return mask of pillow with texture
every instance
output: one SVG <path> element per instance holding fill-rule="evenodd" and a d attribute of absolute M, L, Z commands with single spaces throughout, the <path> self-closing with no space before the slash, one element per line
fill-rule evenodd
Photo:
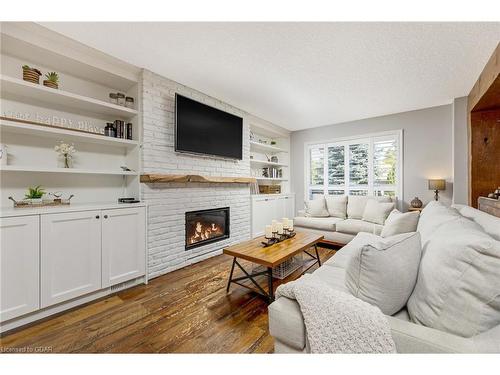
<path fill-rule="evenodd" d="M 408 312 L 411 319 L 415 323 L 465 337 L 470 337 L 486 331 L 500 324 L 500 243 L 484 232 L 478 224 L 466 218 L 462 217 L 438 226 L 424 247 L 416 286 L 407 304 Z"/>
<path fill-rule="evenodd" d="M 355 296 L 373 305 L 378 306 L 385 315 L 393 315 L 405 306 L 415 286 L 421 255 L 420 234 L 413 232 L 385 238 L 366 233 L 359 233 L 356 237 L 362 243 L 370 243 L 355 248 L 347 264 L 345 280 L 346 287 Z"/>
<path fill-rule="evenodd" d="M 317 199 L 306 201 L 304 202 L 306 211 L 305 215 L 307 216 L 305 217 L 326 217 L 330 216 L 325 203 L 325 199 L 326 198 L 322 197 Z"/>
<path fill-rule="evenodd" d="M 327 209 L 330 216 L 345 219 L 347 215 L 347 196 L 327 196 L 325 197 Z"/>
<path fill-rule="evenodd" d="M 394 209 L 389 215 L 385 222 L 384 227 L 381 233 L 381 237 L 388 237 L 403 233 L 416 232 L 420 214 L 418 211 L 403 213 L 396 209 Z"/>
<path fill-rule="evenodd" d="M 385 221 L 391 212 L 394 208 L 394 203 L 390 202 L 391 203 L 383 203 L 373 199 L 367 201 L 363 214 L 362 220 L 382 225 L 384 225 Z"/>
<path fill-rule="evenodd" d="M 421 213 L 420 216 L 417 227 L 417 231 L 420 233 L 422 245 L 424 246 L 439 226 L 451 221 L 457 220 L 463 217 L 456 209 L 448 207 L 437 201 L 433 201 L 428 203 Z"/>

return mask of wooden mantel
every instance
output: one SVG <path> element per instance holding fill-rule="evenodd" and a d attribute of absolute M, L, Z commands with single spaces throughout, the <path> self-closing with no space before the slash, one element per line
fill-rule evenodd
<path fill-rule="evenodd" d="M 256 179 L 252 177 L 233 177 L 211 176 L 192 175 L 172 174 L 142 174 L 140 177 L 140 182 L 145 183 L 214 183 L 229 183 L 248 184 L 256 182 Z"/>

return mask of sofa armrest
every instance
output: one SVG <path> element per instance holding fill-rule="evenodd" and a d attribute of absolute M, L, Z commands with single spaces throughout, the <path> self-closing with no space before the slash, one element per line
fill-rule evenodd
<path fill-rule="evenodd" d="M 398 353 L 473 353 L 478 351 L 472 338 L 465 338 L 413 323 L 389 316 L 388 319 L 391 329 L 392 336 Z"/>
<path fill-rule="evenodd" d="M 306 215 L 306 211 L 304 210 L 298 210 L 297 215 L 295 216 L 300 217 L 305 217 Z"/>

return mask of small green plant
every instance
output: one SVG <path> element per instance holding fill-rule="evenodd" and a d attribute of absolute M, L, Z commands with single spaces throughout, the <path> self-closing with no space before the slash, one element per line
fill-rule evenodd
<path fill-rule="evenodd" d="M 28 65 L 23 65 L 22 68 L 24 70 L 31 70 L 37 73 L 38 75 L 42 75 L 41 71 L 35 68 L 32 68 Z"/>
<path fill-rule="evenodd" d="M 56 84 L 58 83 L 59 77 L 57 73 L 55 72 L 48 72 L 50 73 L 46 73 L 45 78 L 46 76 L 47 80 Z"/>
<path fill-rule="evenodd" d="M 42 197 L 45 193 L 44 189 L 39 185 L 35 187 L 29 187 L 28 189 L 28 193 L 24 195 L 26 199 L 37 199 L 42 198 Z"/>

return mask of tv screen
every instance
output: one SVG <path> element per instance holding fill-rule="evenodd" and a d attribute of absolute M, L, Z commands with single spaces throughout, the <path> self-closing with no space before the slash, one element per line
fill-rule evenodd
<path fill-rule="evenodd" d="M 239 117 L 198 102 L 178 94 L 175 97 L 176 105 L 175 109 L 176 113 L 175 120 L 176 126 L 175 139 L 175 151 L 184 152 L 209 155 L 242 160 L 242 135 L 243 119 Z"/>

